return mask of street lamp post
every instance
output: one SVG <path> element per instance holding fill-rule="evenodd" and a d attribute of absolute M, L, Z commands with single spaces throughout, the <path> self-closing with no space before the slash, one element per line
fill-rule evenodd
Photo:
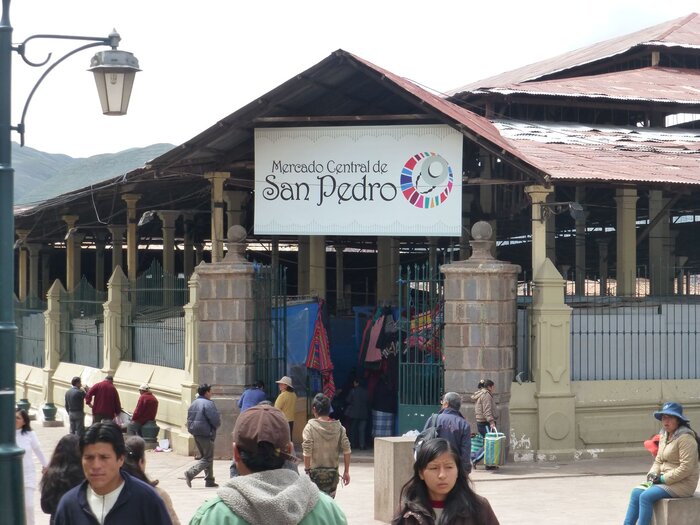
<path fill-rule="evenodd" d="M 9 17 L 10 0 L 2 0 L 2 15 L 0 19 L 0 507 L 1 521 L 10 525 L 23 525 L 25 521 L 22 464 L 23 449 L 17 446 L 15 440 L 16 327 L 14 319 L 14 235 L 13 197 L 14 175 L 11 154 L 11 131 L 18 131 L 24 145 L 25 118 L 32 96 L 47 74 L 68 57 L 87 48 L 105 45 L 113 50 L 97 53 L 92 61 L 90 70 L 94 73 L 103 112 L 108 115 L 122 115 L 126 113 L 134 77 L 138 70 L 138 62 L 132 54 L 117 49 L 120 38 L 116 31 L 105 38 L 98 37 L 55 35 L 33 35 L 17 46 L 12 45 L 12 28 Z M 42 63 L 35 63 L 27 59 L 25 53 L 26 44 L 33 39 L 79 40 L 90 42 L 68 53 L 48 66 L 31 91 L 25 104 L 20 124 L 16 126 L 11 125 L 11 60 L 13 51 L 17 52 L 28 65 L 40 68 L 49 62 L 51 55 Z"/>

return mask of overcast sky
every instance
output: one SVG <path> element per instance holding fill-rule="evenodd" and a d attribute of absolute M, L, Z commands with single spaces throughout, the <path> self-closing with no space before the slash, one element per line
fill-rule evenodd
<path fill-rule="evenodd" d="M 15 44 L 36 33 L 107 36 L 114 26 L 122 36 L 121 49 L 135 53 L 142 70 L 137 76 L 127 117 L 102 117 L 92 75 L 86 71 L 94 50 L 83 51 L 57 67 L 37 90 L 26 117 L 26 146 L 48 152 L 82 157 L 164 142 L 182 144 L 229 114 L 341 48 L 421 84 L 442 91 L 606 39 L 634 31 L 700 10 L 698 0 L 591 0 L 573 3 L 559 0 L 423 1 L 355 0 L 351 2 L 304 0 L 291 1 L 266 0 L 11 0 L 10 14 Z M 13 53 L 13 125 L 19 122 L 25 99 L 42 70 L 27 66 Z M 50 50 L 56 55 L 69 49 L 62 43 L 41 44 L 32 42 L 27 46 L 28 59 L 41 62 Z"/>

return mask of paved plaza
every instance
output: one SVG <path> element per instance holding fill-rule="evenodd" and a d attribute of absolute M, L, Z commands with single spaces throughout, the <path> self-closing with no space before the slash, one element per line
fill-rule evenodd
<path fill-rule="evenodd" d="M 476 470 L 472 476 L 476 491 L 489 499 L 502 525 L 534 525 L 621 524 L 625 513 L 629 490 L 643 478 L 651 463 L 651 456 L 641 455 L 637 457 L 625 458 L 584 460 L 565 464 L 541 463 L 521 463 L 509 464 L 497 471 Z M 181 522 L 186 525 L 202 501 L 215 495 L 215 489 L 204 488 L 203 473 L 193 481 L 191 489 L 186 486 L 183 473 L 195 459 L 175 454 L 149 451 L 147 455 L 147 473 L 151 478 L 160 480 L 160 486 L 170 494 Z M 337 502 L 346 514 L 350 525 L 371 525 L 385 523 L 374 520 L 374 468 L 371 453 L 363 452 L 351 466 L 351 484 L 338 489 Z M 33 428 L 37 433 L 43 450 L 48 458 L 56 443 L 66 431 L 66 427 L 44 428 L 40 422 L 33 422 Z M 228 479 L 230 461 L 218 459 L 215 463 L 216 479 L 219 484 Z M 41 512 L 38 494 L 36 500 L 36 525 L 48 525 L 48 516 Z"/>

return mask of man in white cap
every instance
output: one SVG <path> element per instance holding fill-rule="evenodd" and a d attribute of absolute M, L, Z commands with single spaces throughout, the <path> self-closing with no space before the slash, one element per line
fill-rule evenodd
<path fill-rule="evenodd" d="M 217 497 L 208 500 L 201 505 L 191 520 L 189 525 L 200 525 L 212 523 L 225 523 L 229 525 L 250 525 L 263 524 L 286 525 L 346 525 L 348 520 L 332 498 L 321 492 L 308 476 L 300 476 L 292 470 L 282 468 L 285 460 L 295 459 L 290 455 L 292 446 L 286 417 L 281 411 L 268 405 L 257 405 L 245 411 L 237 418 L 233 433 L 233 454 L 241 475 L 226 482 L 217 492 Z"/>
<path fill-rule="evenodd" d="M 280 380 L 276 381 L 279 387 L 280 392 L 275 402 L 274 406 L 283 412 L 288 422 L 290 434 L 293 438 L 293 430 L 296 408 L 297 397 L 294 391 L 292 380 L 289 376 L 283 376 Z"/>
<path fill-rule="evenodd" d="M 158 405 L 158 401 L 151 391 L 150 387 L 147 383 L 143 383 L 139 388 L 140 395 L 138 399 L 136 407 L 133 413 L 132 418 L 127 427 L 127 435 L 138 435 L 142 437 L 142 427 L 145 423 L 156 419 Z"/>

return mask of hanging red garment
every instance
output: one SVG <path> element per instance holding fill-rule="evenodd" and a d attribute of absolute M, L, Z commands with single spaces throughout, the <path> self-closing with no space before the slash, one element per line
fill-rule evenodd
<path fill-rule="evenodd" d="M 323 393 L 332 400 L 336 390 L 332 373 L 333 369 L 333 365 L 330 356 L 330 350 L 327 332 L 323 323 L 322 314 L 324 301 L 319 299 L 318 311 L 314 326 L 314 330 L 306 362 L 306 367 L 310 369 L 318 370 L 322 377 Z"/>

